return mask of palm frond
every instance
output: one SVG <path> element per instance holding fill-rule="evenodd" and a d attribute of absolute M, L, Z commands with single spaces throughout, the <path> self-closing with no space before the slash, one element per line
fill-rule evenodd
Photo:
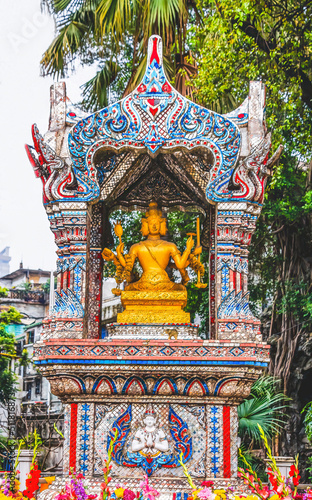
<path fill-rule="evenodd" d="M 260 425 L 264 431 L 267 437 L 273 437 L 278 431 L 284 422 L 282 418 L 284 409 L 288 406 L 287 403 L 288 400 L 283 393 L 279 391 L 278 382 L 272 377 L 263 377 L 253 385 L 250 397 L 238 406 L 239 430 L 239 435 L 243 438 L 246 433 L 252 439 L 257 442 L 261 441 L 259 426 Z"/>
<path fill-rule="evenodd" d="M 251 390 L 251 396 L 259 396 L 266 395 L 272 398 L 276 394 L 281 392 L 281 382 L 278 378 L 271 376 L 262 376 L 257 380 L 253 383 Z"/>
<path fill-rule="evenodd" d="M 95 13 L 100 0 L 83 0 L 80 5 L 77 4 L 77 8 L 75 9 L 68 8 L 63 11 L 59 12 L 56 16 L 56 26 L 59 31 L 64 28 L 73 22 L 84 24 L 88 26 L 90 32 L 93 34 L 94 38 L 97 36 L 98 27 L 96 23 L 95 17 Z"/>
<path fill-rule="evenodd" d="M 81 104 L 85 109 L 92 110 L 100 109 L 104 107 L 108 104 L 107 93 L 108 88 L 116 78 L 117 74 L 120 69 L 117 63 L 112 60 L 106 60 L 102 68 L 96 73 L 96 75 L 82 86 L 83 90 L 82 94 L 83 100 Z"/>
<path fill-rule="evenodd" d="M 244 459 L 251 465 L 252 470 L 256 472 L 257 476 L 263 481 L 267 481 L 267 476 L 265 470 L 266 468 L 265 463 L 262 458 L 254 454 L 252 450 L 247 447 L 243 442 L 239 448 L 240 452 L 238 455 L 238 467 L 245 468 L 245 464 Z"/>
<path fill-rule="evenodd" d="M 131 0 L 100 0 L 99 4 L 96 11 L 96 15 L 99 20 L 100 29 L 103 37 L 104 36 L 109 33 L 115 40 L 118 44 L 122 40 L 126 32 L 128 32 L 130 22 L 131 22 Z"/>
<path fill-rule="evenodd" d="M 44 54 L 41 63 L 44 74 L 50 74 L 54 76 L 65 76 L 65 68 L 69 58 L 79 51 L 82 45 L 84 37 L 88 31 L 88 26 L 75 22 L 69 23 L 69 25 L 62 29 Z"/>
<path fill-rule="evenodd" d="M 177 25 L 179 26 L 180 19 L 186 14 L 185 5 L 182 0 L 149 0 L 147 9 L 148 11 L 148 15 L 146 19 L 146 25 L 144 30 L 147 36 L 149 36 L 156 33 L 162 36 L 165 45 L 173 44 L 175 40 L 175 29 Z"/>
<path fill-rule="evenodd" d="M 238 103 L 232 94 L 228 92 L 224 92 L 221 97 L 212 101 L 206 101 L 204 104 L 206 107 L 217 113 L 221 114 L 225 114 L 229 112 L 238 107 Z"/>
<path fill-rule="evenodd" d="M 169 80 L 171 80 L 173 79 L 175 75 L 174 66 L 172 61 L 170 57 L 166 56 L 164 56 L 163 59 L 163 63 L 165 72 Z"/>
<path fill-rule="evenodd" d="M 67 9 L 71 12 L 73 12 L 80 8 L 81 6 L 84 2 L 84 0 L 53 0 L 53 4 L 54 12 L 56 13 L 61 12 Z"/>
<path fill-rule="evenodd" d="M 128 94 L 137 87 L 143 78 L 145 71 L 147 60 L 147 55 L 145 55 L 140 61 L 137 67 L 133 72 L 124 92 L 123 96 L 129 95 Z"/>

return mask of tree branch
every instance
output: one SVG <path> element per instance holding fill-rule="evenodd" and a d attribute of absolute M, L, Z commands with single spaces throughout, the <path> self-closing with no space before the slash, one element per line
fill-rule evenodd
<path fill-rule="evenodd" d="M 312 83 L 310 79 L 306 73 L 301 67 L 294 66 L 290 66 L 286 67 L 286 63 L 282 63 L 279 59 L 275 58 L 276 62 L 279 67 L 284 71 L 286 77 L 291 78 L 298 78 L 298 82 L 300 86 L 302 94 L 302 99 L 305 104 L 312 110 Z M 254 24 L 249 21 L 241 21 L 234 19 L 232 22 L 238 26 L 240 30 L 244 33 L 249 37 L 253 39 L 259 48 L 268 55 L 270 55 L 271 51 L 275 49 L 277 45 L 275 41 L 270 42 L 265 39 L 254 25 Z"/>

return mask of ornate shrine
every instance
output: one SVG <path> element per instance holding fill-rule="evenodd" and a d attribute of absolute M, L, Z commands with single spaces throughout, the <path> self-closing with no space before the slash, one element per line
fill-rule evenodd
<path fill-rule="evenodd" d="M 122 100 L 88 116 L 73 106 L 67 97 L 65 83 L 55 83 L 51 89 L 51 111 L 48 131 L 43 137 L 33 125 L 34 147 L 28 145 L 27 152 L 36 174 L 43 182 L 43 201 L 57 246 L 57 288 L 55 306 L 50 316 L 45 319 L 42 337 L 35 350 L 35 363 L 43 375 L 49 379 L 52 392 L 65 403 L 64 478 L 72 468 L 83 473 L 95 492 L 100 490 L 102 467 L 112 435 L 117 435 L 113 450 L 113 484 L 127 482 L 127 487 L 137 488 L 144 474 L 148 474 L 152 485 L 166 498 L 187 497 L 189 488 L 178 460 L 181 453 L 195 482 L 213 478 L 217 486 L 237 482 L 237 405 L 248 395 L 253 381 L 259 377 L 269 360 L 269 347 L 262 342 L 259 320 L 250 311 L 248 297 L 248 248 L 262 205 L 266 180 L 276 155 L 269 160 L 270 135 L 266 130 L 264 113 L 265 91 L 261 82 L 251 82 L 249 95 L 240 107 L 227 115 L 220 115 L 191 102 L 172 88 L 163 70 L 161 38 L 155 35 L 149 39 L 146 73 L 140 85 Z M 115 208 L 147 210 L 152 199 L 158 202 L 164 216 L 169 209 L 194 210 L 203 217 L 202 246 L 209 250 L 209 304 L 210 326 L 206 341 L 198 337 L 198 327 L 191 323 L 155 321 L 145 301 L 146 320 L 141 322 L 119 322 L 108 326 L 108 336 L 102 338 L 101 317 L 103 263 L 102 250 L 114 246 L 108 214 Z M 62 484 L 61 478 L 48 489 L 48 495 Z"/>

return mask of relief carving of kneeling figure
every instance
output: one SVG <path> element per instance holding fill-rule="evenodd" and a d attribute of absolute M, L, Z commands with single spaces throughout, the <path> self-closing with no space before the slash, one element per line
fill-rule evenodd
<path fill-rule="evenodd" d="M 145 425 L 144 427 L 140 427 L 136 432 L 131 445 L 131 452 L 138 452 L 145 455 L 150 455 L 154 456 L 169 450 L 169 444 L 165 434 L 163 430 L 157 427 L 157 422 L 156 415 L 151 405 L 147 409 L 144 415 L 143 422 Z"/>

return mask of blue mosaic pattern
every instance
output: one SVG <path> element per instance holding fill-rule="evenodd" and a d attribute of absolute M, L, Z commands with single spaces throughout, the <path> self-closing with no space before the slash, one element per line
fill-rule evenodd
<path fill-rule="evenodd" d="M 223 266 L 222 268 L 221 275 L 221 286 L 222 300 L 229 292 L 229 269 L 227 266 Z"/>
<path fill-rule="evenodd" d="M 86 360 L 82 359 L 51 359 L 45 360 L 33 361 L 37 365 L 58 364 L 70 364 L 113 365 L 139 365 L 143 366 L 148 365 L 179 365 L 183 366 L 188 365 L 197 365 L 206 366 L 215 365 L 222 366 L 220 365 L 229 366 L 235 365 L 256 366 L 262 366 L 264 367 L 268 366 L 268 362 L 261 362 L 250 360 L 246 361 L 232 360 L 188 360 L 190 361 L 182 360 L 171 360 L 169 359 L 164 361 L 158 360 L 116 360 L 94 359 L 90 359 Z"/>
<path fill-rule="evenodd" d="M 220 457 L 219 442 L 220 424 L 219 419 L 220 409 L 216 406 L 212 406 L 210 410 L 210 439 L 211 447 L 210 445 L 211 461 L 212 465 L 211 466 L 211 471 L 215 478 L 219 472 L 219 459 Z"/>
<path fill-rule="evenodd" d="M 218 312 L 218 319 L 233 318 L 238 318 L 236 317 L 245 318 L 254 318 L 249 306 L 249 292 L 243 294 L 242 290 L 236 294 L 234 290 L 229 293 L 223 298 L 223 288 L 222 291 L 222 301 L 219 307 Z"/>
<path fill-rule="evenodd" d="M 81 470 L 84 475 L 88 470 L 89 453 L 90 435 L 90 424 L 89 426 L 90 416 L 89 414 L 90 410 L 90 404 L 82 404 L 81 409 L 81 419 L 82 423 L 81 430 L 82 431 L 80 439 L 81 439 L 81 444 L 80 467 Z"/>
<path fill-rule="evenodd" d="M 76 296 L 79 301 L 81 300 L 81 290 L 82 274 L 82 270 L 80 266 L 76 266 L 74 269 L 74 292 Z"/>
<path fill-rule="evenodd" d="M 79 299 L 76 295 L 71 289 L 66 289 L 68 290 L 63 290 L 59 293 L 55 291 L 55 304 L 53 309 L 52 314 L 62 318 L 67 318 L 65 317 L 74 318 L 82 318 L 84 315 L 84 310 L 82 305 Z"/>

